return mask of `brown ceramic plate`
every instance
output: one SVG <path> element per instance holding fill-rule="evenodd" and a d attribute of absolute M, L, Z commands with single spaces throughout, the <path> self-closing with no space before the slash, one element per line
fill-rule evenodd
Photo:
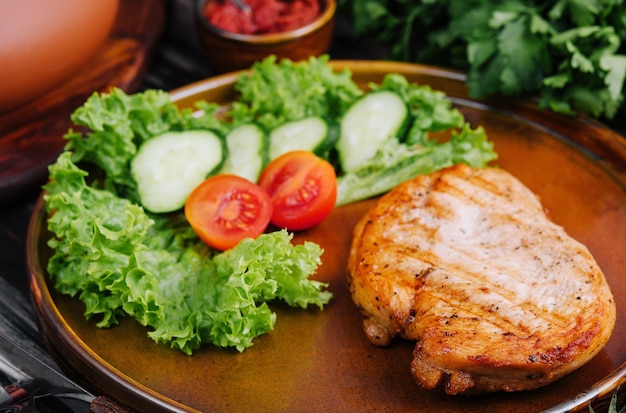
<path fill-rule="evenodd" d="M 587 365 L 552 385 L 535 391 L 472 397 L 449 397 L 438 391 L 423 391 L 414 383 L 409 371 L 413 343 L 399 340 L 386 349 L 372 346 L 361 331 L 361 318 L 346 289 L 345 269 L 352 228 L 372 201 L 337 208 L 326 222 L 297 237 L 318 242 L 326 250 L 317 278 L 328 282 L 335 298 L 324 311 L 290 309 L 275 303 L 278 315 L 276 330 L 255 340 L 255 345 L 242 353 L 207 346 L 191 356 L 150 341 L 141 325 L 128 318 L 115 328 L 101 329 L 84 319 L 82 302 L 59 294 L 49 287 L 45 269 L 49 255 L 44 210 L 41 200 L 36 206 L 29 230 L 27 247 L 31 287 L 38 319 L 47 344 L 68 371 L 81 380 L 141 411 L 270 412 L 370 411 L 409 412 L 446 411 L 481 412 L 492 411 L 533 412 L 551 408 L 555 411 L 586 410 L 591 399 L 608 395 L 626 380 L 626 273 L 626 140 L 602 125 L 586 118 L 569 118 L 537 110 L 532 102 L 493 101 L 480 103 L 467 98 L 463 74 L 424 66 L 386 62 L 336 61 L 334 66 L 351 68 L 358 83 L 378 82 L 386 72 L 402 73 L 411 80 L 446 92 L 474 125 L 484 125 L 500 156 L 499 165 L 516 175 L 542 198 L 555 220 L 591 249 L 606 275 L 616 297 L 618 312 L 616 330 L 604 350 Z M 226 103 L 234 98 L 232 86 L 236 73 L 206 80 L 173 92 L 173 98 L 183 107 L 201 99 Z"/>

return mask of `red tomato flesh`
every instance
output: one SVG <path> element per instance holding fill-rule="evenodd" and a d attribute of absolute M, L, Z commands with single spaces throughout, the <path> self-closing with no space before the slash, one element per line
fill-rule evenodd
<path fill-rule="evenodd" d="M 280 156 L 269 163 L 261 174 L 258 184 L 269 193 L 273 207 L 271 222 L 278 227 L 293 231 L 311 228 L 321 222 L 331 213 L 334 208 L 337 196 L 337 182 L 335 170 L 330 163 L 307 151 L 292 151 Z"/>
<path fill-rule="evenodd" d="M 272 213 L 272 205 L 268 194 L 257 185 L 239 176 L 226 174 L 220 174 L 208 178 L 191 192 L 187 200 L 184 210 L 187 220 L 200 239 L 210 246 L 222 251 L 233 247 L 246 237 L 254 238 L 263 233 L 269 224 Z"/>

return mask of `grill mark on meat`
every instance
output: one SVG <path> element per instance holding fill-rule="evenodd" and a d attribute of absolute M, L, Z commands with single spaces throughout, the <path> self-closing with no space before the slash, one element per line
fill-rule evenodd
<path fill-rule="evenodd" d="M 468 224 L 461 223 L 459 235 L 444 234 L 444 236 L 433 235 L 436 247 L 426 260 L 434 266 L 439 266 L 432 257 L 446 257 L 447 262 L 446 267 L 451 268 L 456 262 L 460 262 L 454 270 L 454 274 L 463 274 L 465 278 L 459 278 L 458 285 L 461 290 L 463 282 L 476 285 L 488 285 L 490 293 L 484 294 L 486 305 L 482 308 L 491 308 L 493 301 L 500 302 L 499 307 L 505 308 L 519 292 L 527 289 L 527 278 L 535 278 L 533 287 L 537 287 L 540 282 L 543 269 L 569 261 L 570 257 L 562 257 L 553 264 L 537 263 L 538 271 L 533 271 L 527 266 L 512 274 L 504 274 L 492 257 L 473 257 L 463 253 L 468 250 L 467 245 L 459 245 L 459 242 L 482 240 L 479 233 L 489 233 L 489 228 L 468 228 Z M 437 191 L 444 191 L 445 203 L 441 202 L 430 206 L 436 208 L 438 213 L 443 210 L 442 216 L 449 218 L 455 213 L 449 211 L 468 211 L 468 205 L 477 205 L 471 209 L 481 211 L 477 213 L 469 213 L 470 217 L 460 217 L 465 221 L 484 223 L 488 219 L 475 216 L 490 212 L 488 207 L 497 201 L 493 198 L 501 197 L 510 198 L 512 190 L 510 186 L 503 191 L 504 195 L 497 192 L 497 186 L 479 176 L 479 185 L 469 185 L 466 180 L 451 175 L 450 179 L 438 179 L 434 185 Z M 508 228 L 512 226 L 511 232 L 515 233 L 525 226 L 529 218 L 535 223 L 536 217 L 523 210 L 515 210 L 512 219 L 498 216 L 489 222 L 497 221 Z M 527 239 L 520 239 L 520 244 L 511 247 L 511 255 L 499 259 L 508 261 L 515 260 L 531 264 L 546 258 L 551 259 L 553 257 L 519 256 L 525 251 L 529 251 L 531 246 Z M 556 303 L 548 296 L 546 302 L 534 301 L 527 304 L 520 314 L 511 318 L 511 324 L 516 325 L 521 320 L 528 318 L 530 312 L 539 305 L 549 311 L 555 310 Z M 555 312 L 543 312 L 539 315 L 545 318 L 545 325 L 564 322 L 567 318 Z M 477 248 L 471 251 L 490 251 L 496 247 L 500 253 L 507 250 L 506 246 L 494 245 L 493 240 L 488 239 Z M 499 271 L 498 278 L 492 273 L 487 276 L 481 276 L 481 270 L 487 270 L 481 259 L 490 259 L 490 269 Z M 433 250 L 433 242 L 421 247 L 423 251 Z M 509 286 L 513 283 L 517 284 L 515 288 L 502 288 L 503 284 Z M 397 226 L 389 229 L 390 234 L 398 232 Z M 428 230 L 436 235 L 438 226 Z M 501 317 L 495 316 L 491 318 L 503 321 Z M 563 241 L 560 235 L 554 242 Z M 577 286 L 576 290 L 580 292 L 584 287 Z M 536 294 L 531 294 L 531 298 L 538 298 Z M 432 199 L 441 201 L 440 196 Z M 414 251 L 406 251 L 410 255 Z M 577 295 L 582 301 L 583 296 Z M 454 181 L 452 186 L 448 181 Z M 537 202 L 537 208 L 542 208 Z M 440 294 L 439 299 L 445 299 Z M 537 313 L 531 315 L 537 318 Z M 515 240 L 515 236 L 508 239 Z M 440 250 L 443 246 L 447 250 Z M 450 293 L 446 289 L 446 296 Z M 521 330 L 518 334 L 523 334 Z"/>
<path fill-rule="evenodd" d="M 474 170 L 466 166 L 458 166 L 405 184 L 385 195 L 356 227 L 349 262 L 348 284 L 354 300 L 366 317 L 364 324 L 366 334 L 375 345 L 387 345 L 395 335 L 418 340 L 411 369 L 417 381 L 429 389 L 442 383 L 449 394 L 503 390 L 509 391 L 539 387 L 582 365 L 602 348 L 611 334 L 615 316 L 614 302 L 601 272 L 588 250 L 568 236 L 562 228 L 552 224 L 537 197 L 527 188 L 502 170 Z M 376 305 L 369 303 L 371 294 L 376 295 Z M 597 311 L 596 319 L 586 311 Z"/>

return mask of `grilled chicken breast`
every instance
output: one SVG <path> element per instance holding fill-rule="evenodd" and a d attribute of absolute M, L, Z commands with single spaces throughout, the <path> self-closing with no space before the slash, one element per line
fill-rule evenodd
<path fill-rule="evenodd" d="M 364 315 L 364 332 L 373 344 L 385 346 L 396 336 L 417 341 L 410 368 L 415 380 L 427 390 L 442 386 L 448 394 L 527 390 L 544 386 L 582 366 L 597 354 L 608 341 L 614 327 L 616 312 L 613 296 L 603 274 L 588 249 L 550 220 L 537 197 L 524 185 L 505 170 L 495 168 L 477 169 L 458 165 L 404 183 L 380 198 L 355 228 L 348 266 L 348 282 L 352 298 Z"/>

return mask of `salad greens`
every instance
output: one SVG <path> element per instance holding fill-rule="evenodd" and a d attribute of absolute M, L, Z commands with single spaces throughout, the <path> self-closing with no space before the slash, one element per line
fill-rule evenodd
<path fill-rule="evenodd" d="M 540 96 L 542 107 L 569 114 L 579 111 L 598 117 L 613 119 L 623 105 L 624 83 L 626 75 L 626 12 L 623 0 L 550 0 L 546 1 L 528 0 L 355 0 L 351 2 L 342 1 L 339 8 L 347 10 L 359 35 L 369 35 L 379 41 L 390 45 L 392 58 L 461 69 L 468 72 L 467 83 L 471 96 L 482 97 L 496 93 L 507 95 L 535 94 Z"/>
<path fill-rule="evenodd" d="M 121 317 L 130 316 L 149 329 L 149 337 L 190 354 L 204 344 L 235 348 L 242 351 L 253 344 L 253 339 L 273 328 L 276 317 L 267 302 L 277 299 L 297 307 L 318 306 L 321 310 L 332 298 L 327 284 L 309 279 L 321 263 L 322 248 L 315 243 L 291 244 L 291 234 L 281 231 L 264 234 L 256 239 L 246 239 L 232 249 L 219 253 L 202 243 L 186 221 L 182 210 L 164 214 L 152 213 L 140 206 L 137 184 L 131 172 L 131 165 L 142 144 L 155 137 L 172 132 L 208 130 L 222 138 L 239 125 L 254 123 L 267 130 L 289 121 L 308 116 L 319 116 L 336 122 L 364 92 L 353 82 L 349 71 L 333 72 L 325 56 L 300 63 L 283 60 L 277 63 L 273 56 L 255 65 L 250 73 L 240 75 L 235 86 L 241 97 L 225 113 L 217 104 L 201 101 L 192 108 L 178 109 L 166 92 L 151 90 L 129 96 L 117 88 L 105 94 L 94 94 L 72 114 L 72 121 L 85 132 L 68 131 L 65 151 L 49 169 L 50 178 L 44 198 L 49 216 L 48 227 L 53 236 L 48 242 L 54 253 L 48 262 L 48 271 L 58 291 L 79 298 L 85 305 L 85 317 L 96 319 L 99 327 L 115 326 Z M 409 83 L 402 76 L 390 75 L 379 85 L 369 85 L 373 89 L 391 90 L 402 97 L 410 108 L 411 122 L 404 136 L 391 136 L 376 154 L 357 170 L 339 177 L 340 204 L 375 196 L 420 173 L 428 173 L 453 163 L 464 162 L 477 167 L 484 166 L 497 156 L 482 129 L 472 129 L 443 93 Z M 450 131 L 450 139 L 440 142 L 429 134 Z M 326 157 L 337 166 L 332 150 Z"/>
<path fill-rule="evenodd" d="M 86 306 L 85 314 L 88 318 L 99 317 L 98 327 L 106 327 L 116 324 L 120 316 L 130 315 L 143 325 L 153 328 L 148 335 L 157 342 L 169 342 L 171 346 L 189 354 L 204 343 L 243 350 L 251 345 L 254 337 L 272 330 L 276 317 L 267 304 L 269 300 L 280 299 L 293 306 L 305 307 L 311 303 L 321 308 L 331 299 L 331 292 L 322 291 L 326 284 L 308 279 L 320 263 L 321 249 L 316 243 L 291 244 L 291 235 L 283 231 L 265 234 L 254 240 L 248 238 L 232 249 L 218 254 L 199 241 L 182 214 L 150 216 L 139 206 L 113 192 L 86 183 L 87 173 L 72 162 L 70 152 L 64 152 L 50 169 L 51 182 L 45 186 L 47 208 L 51 215 L 48 221 L 49 230 L 56 235 L 48 243 L 55 252 L 47 266 L 59 292 L 79 297 Z"/>
<path fill-rule="evenodd" d="M 328 56 L 310 59 L 304 64 L 283 59 L 277 63 L 275 57 L 271 56 L 255 64 L 250 74 L 244 74 L 236 81 L 235 88 L 240 93 L 240 101 L 235 104 L 232 113 L 234 123 L 255 121 L 269 131 L 288 121 L 313 116 L 327 117 L 333 119 L 340 117 L 355 100 L 364 93 L 354 82 L 349 71 L 334 72 L 328 61 Z"/>
<path fill-rule="evenodd" d="M 388 191 L 402 182 L 422 174 L 426 174 L 460 162 L 475 166 L 484 166 L 489 161 L 493 159 L 490 142 L 484 140 L 484 133 L 483 129 L 473 130 L 466 124 L 460 132 L 454 131 L 450 140 L 441 144 L 437 144 L 430 142 L 426 145 L 407 145 L 395 139 L 389 139 L 379 151 L 376 156 L 356 170 L 342 176 L 338 180 L 338 197 L 337 204 L 342 205 L 368 198 L 375 194 L 381 194 Z"/>
<path fill-rule="evenodd" d="M 404 136 L 391 136 L 376 155 L 356 170 L 343 174 L 335 156 L 331 153 L 327 158 L 338 169 L 338 206 L 379 195 L 418 173 L 427 173 L 455 163 L 464 162 L 475 167 L 481 167 L 498 157 L 482 128 L 472 129 L 458 110 L 452 107 L 450 99 L 443 92 L 434 90 L 428 86 L 409 83 L 405 77 L 395 74 L 389 74 L 378 84 L 369 84 L 371 90 L 388 90 L 399 94 L 408 105 L 411 113 L 411 124 Z M 276 61 L 274 57 L 270 57 L 254 65 L 251 73 L 242 75 L 235 84 L 235 89 L 241 94 L 240 101 L 236 102 L 230 114 L 235 125 L 255 121 L 269 130 L 287 121 L 308 116 L 319 116 L 337 120 L 365 93 L 352 79 L 349 71 L 334 72 L 328 63 L 328 56 L 311 59 L 304 64 L 286 60 Z M 452 139 L 442 144 L 430 135 L 441 131 L 452 131 Z M 420 157 L 423 166 L 411 169 Z"/>
<path fill-rule="evenodd" d="M 458 110 L 453 108 L 451 102 L 443 92 L 432 90 L 429 86 L 411 84 L 402 75 L 390 74 L 385 77 L 380 85 L 369 85 L 373 91 L 388 90 L 399 94 L 408 105 L 413 120 L 403 137 L 390 137 L 377 152 L 375 156 L 364 163 L 358 168 L 338 177 L 338 205 L 346 204 L 384 193 L 404 181 L 421 174 L 426 174 L 457 163 L 465 163 L 474 167 L 482 167 L 497 158 L 492 142 L 488 141 L 486 134 L 481 127 L 473 129 Z M 431 133 L 450 131 L 450 137 L 447 141 L 441 142 L 431 137 Z"/>

